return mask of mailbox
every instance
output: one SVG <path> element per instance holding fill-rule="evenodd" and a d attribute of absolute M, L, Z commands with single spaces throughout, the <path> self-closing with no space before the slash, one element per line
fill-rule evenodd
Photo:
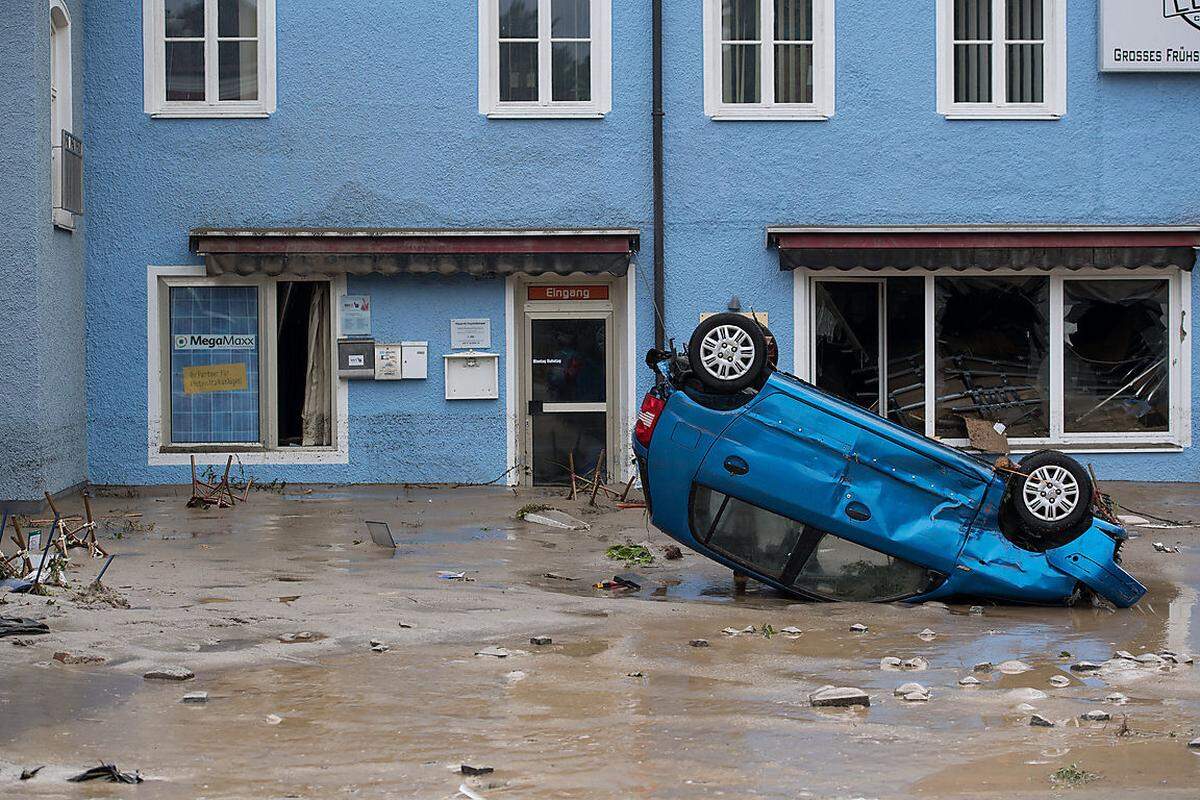
<path fill-rule="evenodd" d="M 468 351 L 444 355 L 445 379 L 445 396 L 447 400 L 463 400 L 498 399 L 498 354 L 482 352 Z"/>

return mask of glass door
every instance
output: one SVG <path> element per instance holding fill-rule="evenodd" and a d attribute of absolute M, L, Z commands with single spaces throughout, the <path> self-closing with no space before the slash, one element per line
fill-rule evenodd
<path fill-rule="evenodd" d="M 562 485 L 570 482 L 569 468 L 573 464 L 577 474 L 592 475 L 602 454 L 607 452 L 609 437 L 609 399 L 611 314 L 602 312 L 528 312 L 526 316 L 526 362 L 524 379 L 526 403 L 525 447 L 534 485 Z M 607 467 L 601 464 L 601 476 L 607 479 Z"/>
<path fill-rule="evenodd" d="M 887 361 L 885 338 L 885 284 L 881 279 L 818 279 L 813 282 L 812 342 L 813 346 L 814 384 L 824 390 L 876 413 L 886 415 L 886 374 L 883 368 Z"/>

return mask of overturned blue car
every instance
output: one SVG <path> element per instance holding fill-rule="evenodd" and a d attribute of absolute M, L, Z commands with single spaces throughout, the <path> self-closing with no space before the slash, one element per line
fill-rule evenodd
<path fill-rule="evenodd" d="M 684 354 L 652 350 L 646 357 L 658 380 L 644 399 L 634 432 L 634 448 L 653 525 L 689 548 L 791 596 L 823 601 L 923 601 L 956 597 L 1039 604 L 1069 604 L 1094 595 L 1122 608 L 1134 605 L 1147 590 L 1118 564 L 1126 531 L 1093 515 L 1094 487 L 1086 468 L 1055 450 L 1032 453 L 1018 463 L 992 463 L 904 428 L 774 368 L 775 348 L 771 334 L 751 318 L 731 313 L 710 316 L 696 329 Z"/>

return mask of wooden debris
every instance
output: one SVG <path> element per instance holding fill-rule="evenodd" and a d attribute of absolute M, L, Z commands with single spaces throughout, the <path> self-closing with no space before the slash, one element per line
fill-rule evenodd
<path fill-rule="evenodd" d="M 196 470 L 195 456 L 190 457 L 191 466 L 192 494 L 187 503 L 188 508 L 203 507 L 231 508 L 238 502 L 247 502 L 254 478 L 248 480 L 240 497 L 234 493 L 229 480 L 233 457 L 229 456 L 221 480 L 214 484 L 200 479 L 197 475 Z"/>

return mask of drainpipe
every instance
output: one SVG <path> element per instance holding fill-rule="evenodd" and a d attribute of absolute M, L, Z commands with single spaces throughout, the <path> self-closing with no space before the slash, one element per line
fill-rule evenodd
<path fill-rule="evenodd" d="M 653 224 L 654 228 L 653 257 L 653 271 L 655 347 L 661 350 L 665 345 L 665 318 L 664 212 L 664 149 L 663 58 L 663 0 L 652 0 L 653 72 Z"/>

